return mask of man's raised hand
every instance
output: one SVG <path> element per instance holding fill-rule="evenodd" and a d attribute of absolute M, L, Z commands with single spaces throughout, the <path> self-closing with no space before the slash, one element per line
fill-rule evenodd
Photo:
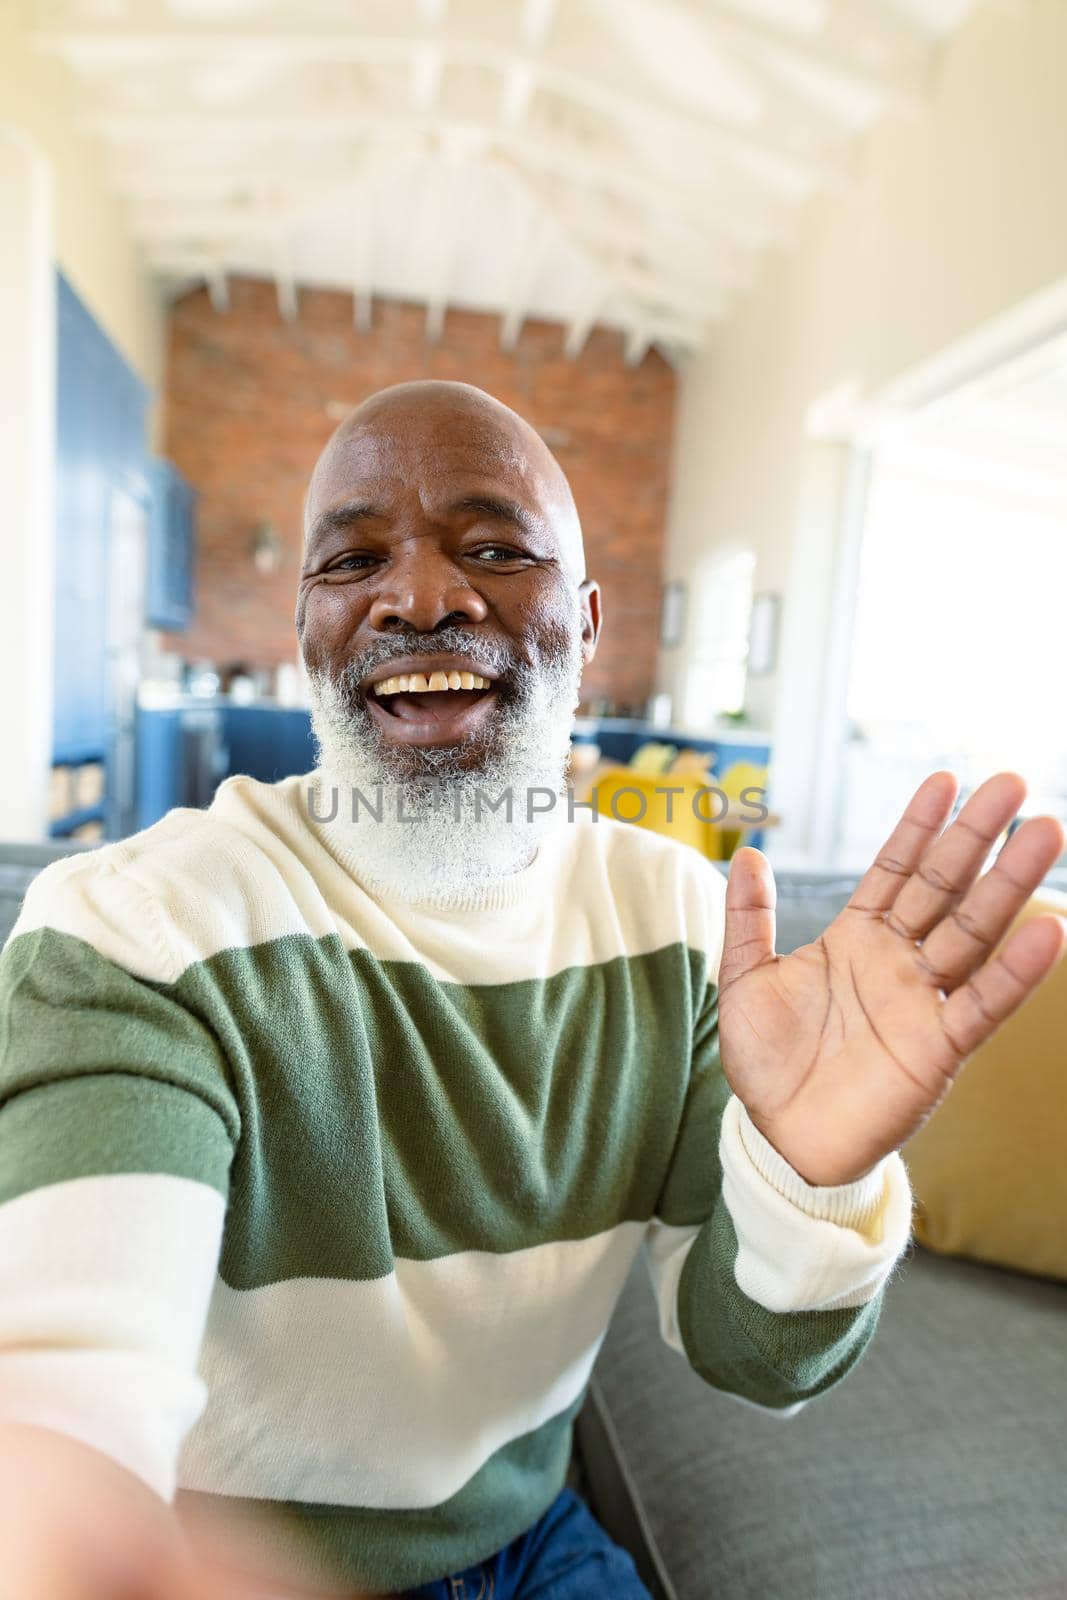
<path fill-rule="evenodd" d="M 1061 956 L 1067 931 L 1057 916 L 1030 919 L 993 955 L 1013 919 L 1064 849 L 1064 828 L 1051 816 L 1031 818 L 1014 832 L 989 872 L 979 876 L 989 852 L 1025 800 L 1026 784 L 1016 773 L 999 773 L 981 785 L 946 829 L 958 787 L 952 772 L 936 772 L 920 785 L 893 832 L 843 911 L 816 941 L 787 956 L 775 955 L 774 879 L 765 856 L 749 847 L 735 853 L 727 887 L 725 940 L 719 975 L 719 1029 L 724 1073 L 755 1125 L 808 1184 L 835 1185 L 859 1179 L 918 1130 L 947 1094 L 966 1058 L 1028 997 Z"/>

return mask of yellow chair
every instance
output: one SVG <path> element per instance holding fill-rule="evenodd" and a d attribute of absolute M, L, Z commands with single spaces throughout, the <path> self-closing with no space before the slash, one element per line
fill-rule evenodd
<path fill-rule="evenodd" d="M 630 769 L 645 775 L 661 774 L 667 771 L 677 755 L 677 746 L 655 741 L 648 741 L 637 748 L 633 753 L 628 764 Z"/>
<path fill-rule="evenodd" d="M 732 763 L 716 781 L 716 785 L 729 797 L 732 806 L 750 813 L 754 808 L 750 798 L 747 804 L 741 797 L 745 789 L 760 788 L 765 802 L 768 779 L 768 766 L 743 760 Z M 723 854 L 715 859 L 729 859 L 744 841 L 746 829 L 724 829 L 722 833 Z"/>
<path fill-rule="evenodd" d="M 708 786 L 703 779 L 678 775 L 640 773 L 624 765 L 600 771 L 593 788 L 580 797 L 592 803 L 597 812 L 668 836 L 693 847 L 711 859 L 722 859 L 723 830 L 703 819 L 714 810 L 712 800 L 705 797 L 700 803 L 700 817 L 694 813 L 693 798 Z M 668 794 L 660 791 L 668 788 L 682 791 Z"/>

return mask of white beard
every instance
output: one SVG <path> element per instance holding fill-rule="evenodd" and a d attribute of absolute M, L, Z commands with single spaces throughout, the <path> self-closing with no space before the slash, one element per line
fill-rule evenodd
<path fill-rule="evenodd" d="M 338 683 L 322 672 L 308 671 L 313 731 L 319 746 L 317 818 L 329 818 L 336 802 L 336 822 L 366 881 L 410 900 L 460 898 L 530 864 L 543 835 L 566 815 L 563 792 L 582 669 L 578 602 L 571 627 L 556 651 L 533 668 L 515 663 L 502 652 L 486 649 L 476 629 L 448 628 L 419 638 L 392 636 L 351 662 Z M 354 690 L 370 670 L 390 659 L 420 650 L 465 653 L 506 678 L 511 699 L 495 708 L 475 756 L 472 746 L 390 747 Z M 510 819 L 506 804 L 490 809 L 506 793 L 511 795 Z"/>

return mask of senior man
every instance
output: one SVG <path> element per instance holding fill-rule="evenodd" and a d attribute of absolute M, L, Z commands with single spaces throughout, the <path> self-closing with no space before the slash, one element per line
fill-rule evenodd
<path fill-rule="evenodd" d="M 80 1488 L 111 1505 L 178 1509 L 196 1549 L 210 1549 L 216 1515 L 234 1567 L 270 1575 L 266 1590 L 572 1600 L 645 1595 L 632 1565 L 564 1484 L 574 1419 L 624 1278 L 644 1244 L 667 1340 L 711 1386 L 786 1415 L 841 1380 L 872 1338 L 887 1280 L 910 1237 L 911 1195 L 899 1147 L 938 1106 L 964 1060 L 1043 978 L 1063 949 L 1060 921 L 1038 917 L 992 953 L 1014 914 L 1064 846 L 1053 818 L 1024 822 L 984 877 L 979 870 L 1026 794 L 1013 773 L 989 779 L 948 826 L 957 787 L 950 772 L 927 778 L 848 906 L 818 941 L 783 959 L 774 954 L 773 876 L 759 851 L 739 851 L 728 880 L 689 848 L 563 801 L 572 713 L 601 628 L 599 590 L 585 575 L 580 525 L 565 476 L 537 434 L 513 412 L 468 385 L 417 382 L 382 391 L 342 423 L 313 471 L 297 615 L 321 758 L 314 774 L 272 785 L 232 777 L 205 812 L 178 810 L 144 833 L 50 867 L 36 880 L 2 961 L 4 1049 L 0 1090 L 0 1453 L 39 1483 L 57 1438 L 69 1445 L 55 1526 Z M 159 1530 L 122 1554 L 147 1590 L 170 1579 Z M 74 1567 L 109 1559 L 71 1534 Z"/>

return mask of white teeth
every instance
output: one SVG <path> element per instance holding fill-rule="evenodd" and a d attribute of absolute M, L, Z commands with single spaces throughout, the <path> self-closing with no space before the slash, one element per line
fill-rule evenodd
<path fill-rule="evenodd" d="M 447 672 L 437 671 L 427 676 L 420 673 L 396 676 L 380 681 L 373 686 L 375 695 L 379 697 L 399 693 L 413 693 L 459 689 L 490 688 L 490 680 L 480 675 L 454 669 Z"/>

